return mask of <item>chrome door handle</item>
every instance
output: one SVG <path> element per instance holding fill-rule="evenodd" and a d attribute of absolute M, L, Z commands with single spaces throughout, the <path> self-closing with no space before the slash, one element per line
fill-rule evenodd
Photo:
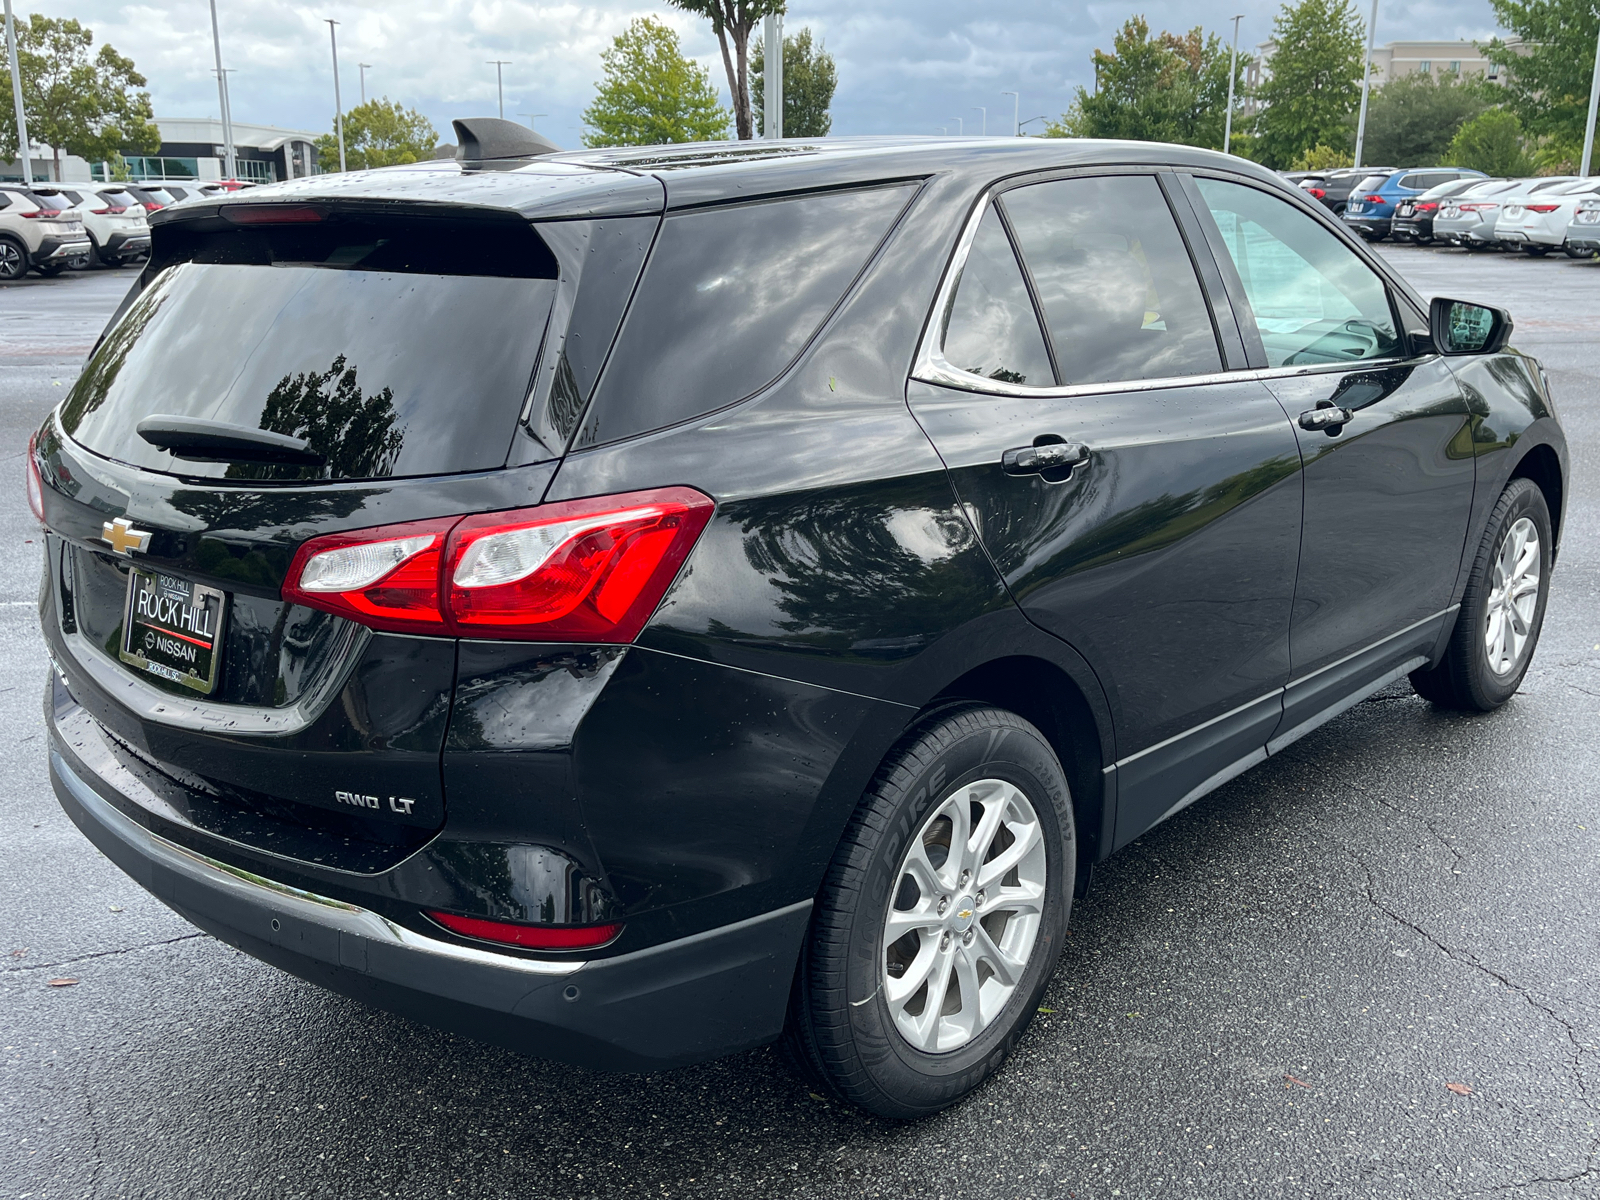
<path fill-rule="evenodd" d="M 1001 467 L 1007 474 L 1016 475 L 1038 474 L 1048 470 L 1073 467 L 1087 460 L 1090 454 L 1089 448 L 1084 444 L 1067 442 L 1052 442 L 1043 444 L 1008 449 L 1002 454 Z"/>
<path fill-rule="evenodd" d="M 1335 432 L 1344 425 L 1353 420 L 1354 414 L 1350 409 L 1324 402 L 1321 406 L 1301 413 L 1298 418 L 1298 424 L 1303 430 Z"/>

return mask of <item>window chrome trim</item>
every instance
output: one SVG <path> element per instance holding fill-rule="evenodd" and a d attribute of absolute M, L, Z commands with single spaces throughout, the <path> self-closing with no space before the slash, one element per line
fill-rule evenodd
<path fill-rule="evenodd" d="M 1438 356 L 1431 354 L 1274 368 L 1255 368 L 1173 377 L 1033 387 L 992 379 L 954 367 L 942 354 L 942 332 L 982 218 L 998 195 L 1019 185 L 1014 179 L 986 187 L 966 221 L 940 283 L 930 320 L 927 324 L 909 377 L 920 382 L 971 392 L 1020 398 L 1073 398 L 1158 390 L 1234 382 L 1262 381 L 1377 369 L 1419 362 Z"/>

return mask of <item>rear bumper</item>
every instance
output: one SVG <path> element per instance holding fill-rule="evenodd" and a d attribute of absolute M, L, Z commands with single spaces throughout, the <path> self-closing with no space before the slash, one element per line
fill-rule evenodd
<path fill-rule="evenodd" d="M 1591 230 L 1581 233 L 1572 232 L 1568 234 L 1565 244 L 1568 248 L 1585 251 L 1600 252 L 1600 225 Z"/>
<path fill-rule="evenodd" d="M 60 262 L 88 256 L 91 250 L 91 244 L 87 234 L 73 236 L 65 240 L 53 238 L 44 239 L 34 257 L 35 263 Z"/>
<path fill-rule="evenodd" d="M 797 951 L 809 918 L 810 900 L 688 937 L 617 957 L 588 960 L 534 959 L 428 937 L 357 905 L 315 894 L 221 862 L 152 833 L 106 797 L 111 785 L 91 774 L 51 723 L 50 773 L 59 802 L 81 832 L 134 880 L 198 927 L 238 949 L 311 982 L 422 1022 L 538 1056 L 597 1069 L 636 1072 L 676 1067 L 762 1044 L 780 1034 Z"/>
<path fill-rule="evenodd" d="M 1391 232 L 1392 224 L 1392 217 L 1380 216 L 1352 215 L 1347 211 L 1342 218 L 1349 227 L 1358 232 L 1370 235 L 1386 235 Z"/>
<path fill-rule="evenodd" d="M 132 233 L 113 232 L 107 236 L 102 253 L 112 255 L 132 254 L 149 251 L 151 245 L 151 237 L 148 232 Z"/>
<path fill-rule="evenodd" d="M 1431 238 L 1433 234 L 1433 223 L 1431 218 L 1396 218 L 1392 223 L 1392 235 L 1397 238 Z"/>

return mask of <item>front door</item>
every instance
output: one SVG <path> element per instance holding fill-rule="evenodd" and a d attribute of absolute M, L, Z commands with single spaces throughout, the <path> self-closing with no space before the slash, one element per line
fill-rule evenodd
<path fill-rule="evenodd" d="M 1215 320 L 1160 182 L 1148 173 L 1059 179 L 1009 188 L 985 206 L 965 244 L 909 392 L 911 407 L 944 459 L 961 502 L 1016 600 L 1032 621 L 1069 643 L 1091 663 L 1113 704 L 1117 747 L 1117 846 L 1260 757 L 1281 715 L 1281 694 L 1289 672 L 1289 623 L 1301 517 L 1300 457 L 1283 406 L 1263 383 L 1229 374 L 1245 365 L 1230 314 Z M 1241 352 L 1225 363 L 1218 333 L 1231 333 Z"/>
<path fill-rule="evenodd" d="M 1239 182 L 1199 177 L 1191 182 L 1198 208 L 1215 223 L 1206 233 L 1225 247 L 1219 254 L 1251 352 L 1295 424 L 1304 463 L 1305 513 L 1291 636 L 1292 677 L 1286 693 L 1284 722 L 1273 743 L 1282 744 L 1427 660 L 1452 615 L 1450 604 L 1462 558 L 1475 477 L 1469 408 L 1451 372 L 1430 347 L 1417 354 L 1422 315 L 1334 233 L 1284 199 Z"/>

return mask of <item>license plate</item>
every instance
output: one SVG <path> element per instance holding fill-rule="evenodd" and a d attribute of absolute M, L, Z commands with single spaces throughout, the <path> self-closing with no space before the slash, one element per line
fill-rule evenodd
<path fill-rule="evenodd" d="M 1509 206 L 1502 215 L 1513 219 L 1520 218 L 1523 214 L 1523 209 L 1519 206 Z"/>
<path fill-rule="evenodd" d="M 1414 211 L 1413 206 L 1408 204 L 1400 206 L 1397 210 L 1397 215 L 1401 217 L 1408 217 L 1412 215 Z"/>
<path fill-rule="evenodd" d="M 1361 212 L 1364 208 L 1364 202 L 1353 202 L 1346 205 L 1349 212 Z"/>
<path fill-rule="evenodd" d="M 1438 214 L 1442 219 L 1453 219 L 1460 216 L 1461 210 L 1455 207 L 1446 207 Z"/>
<path fill-rule="evenodd" d="M 220 656 L 218 652 L 226 599 L 223 591 L 157 572 L 130 568 L 120 659 L 138 669 L 208 695 L 215 687 Z"/>

